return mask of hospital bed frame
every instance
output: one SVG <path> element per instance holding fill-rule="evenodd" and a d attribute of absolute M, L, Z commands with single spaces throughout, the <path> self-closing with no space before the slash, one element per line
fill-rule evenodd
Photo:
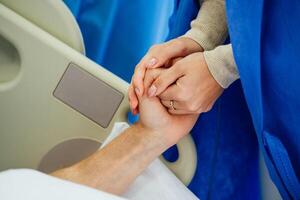
<path fill-rule="evenodd" d="M 0 159 L 0 170 L 12 168 L 32 168 L 47 172 L 72 164 L 95 152 L 110 132 L 114 123 L 120 121 L 127 121 L 127 114 L 129 110 L 127 95 L 128 83 L 92 61 L 84 55 L 84 47 L 80 31 L 72 15 L 62 1 L 44 0 L 0 0 Z M 190 182 L 195 172 L 197 160 L 195 146 L 191 137 L 187 136 L 178 143 L 179 159 L 173 163 L 164 161 L 186 185 Z"/>

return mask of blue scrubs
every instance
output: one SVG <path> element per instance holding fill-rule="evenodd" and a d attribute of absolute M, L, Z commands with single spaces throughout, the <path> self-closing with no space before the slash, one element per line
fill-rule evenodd
<path fill-rule="evenodd" d="M 296 0 L 285 1 L 275 0 L 274 1 L 266 0 L 255 1 L 249 0 L 240 1 L 232 0 L 227 0 L 227 15 L 230 35 L 234 53 L 235 60 L 239 70 L 243 89 L 255 128 L 260 147 L 263 151 L 264 156 L 270 174 L 280 193 L 284 199 L 300 199 L 300 187 L 299 183 L 300 171 L 300 63 L 300 2 Z"/>

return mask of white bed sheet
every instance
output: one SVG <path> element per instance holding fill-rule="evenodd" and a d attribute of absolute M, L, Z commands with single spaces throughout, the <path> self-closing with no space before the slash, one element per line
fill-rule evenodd
<path fill-rule="evenodd" d="M 35 170 L 27 169 L 17 169 L 13 170 L 8 170 L 0 173 L 0 199 L 3 200 L 100 200 L 120 200 L 125 199 L 106 193 L 102 192 L 92 188 L 67 181 L 56 178 L 42 173 Z"/>

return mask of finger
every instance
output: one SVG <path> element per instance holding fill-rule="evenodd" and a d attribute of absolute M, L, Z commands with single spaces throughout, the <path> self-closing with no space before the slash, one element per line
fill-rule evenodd
<path fill-rule="evenodd" d="M 137 108 L 138 104 L 138 100 L 133 88 L 132 84 L 131 84 L 128 89 L 128 97 L 130 108 L 132 113 L 134 113 L 134 110 Z"/>
<path fill-rule="evenodd" d="M 174 109 L 176 110 L 172 109 L 168 109 L 168 111 L 170 114 L 177 115 L 184 115 L 191 114 L 195 114 L 195 113 L 188 111 L 184 110 L 180 110 Z"/>
<path fill-rule="evenodd" d="M 172 84 L 174 85 L 169 86 L 166 90 L 159 95 L 157 96 L 162 100 L 168 101 L 172 100 L 180 102 L 184 99 L 181 98 L 182 94 L 182 89 L 176 84 Z"/>
<path fill-rule="evenodd" d="M 148 93 L 149 97 L 151 97 L 159 95 L 168 87 L 173 84 L 176 80 L 183 76 L 183 71 L 180 65 L 178 64 L 176 64 L 172 67 L 167 69 L 158 76 L 149 89 L 150 93 Z"/>
<path fill-rule="evenodd" d="M 138 91 L 137 90 L 139 89 L 135 88 L 134 91 L 134 93 L 137 95 L 135 96 L 137 100 L 137 102 L 136 107 L 132 109 L 133 116 L 134 115 L 135 115 L 139 113 L 139 103 L 141 100 L 142 96 L 136 94 Z"/>
<path fill-rule="evenodd" d="M 146 72 L 144 80 L 144 86 L 145 90 L 147 90 L 153 82 L 159 75 L 162 71 L 162 69 L 160 68 L 156 68 L 158 69 L 148 69 Z"/>
<path fill-rule="evenodd" d="M 182 110 L 186 107 L 185 106 L 183 102 L 171 100 L 161 100 L 161 102 L 165 107 L 169 109 Z M 171 101 L 173 101 L 173 107 L 171 102 Z"/>
<path fill-rule="evenodd" d="M 137 94 L 138 103 L 139 102 L 140 102 L 142 97 L 143 96 L 141 96 Z M 137 88 L 134 89 L 135 93 L 138 93 L 139 92 Z"/>
<path fill-rule="evenodd" d="M 148 52 L 149 58 L 148 62 L 147 67 L 152 68 L 157 68 L 157 67 L 165 65 L 169 60 L 174 58 L 187 56 L 186 55 L 187 53 L 187 49 L 185 44 L 181 40 L 175 39 L 162 44 L 152 46 Z"/>
<path fill-rule="evenodd" d="M 175 58 L 171 60 L 170 60 L 165 64 L 165 68 L 168 68 L 172 66 L 177 62 L 183 58 L 184 57 L 178 57 L 176 58 Z"/>
<path fill-rule="evenodd" d="M 143 65 L 137 65 L 135 69 L 135 71 L 132 78 L 132 84 L 134 89 L 137 88 L 138 90 L 137 96 L 138 95 L 142 95 L 144 91 L 143 82 L 144 76 L 146 71 L 146 67 L 143 67 Z"/>
<path fill-rule="evenodd" d="M 144 92 L 144 87 L 143 82 L 147 67 L 146 69 L 147 63 L 149 59 L 149 54 L 147 53 L 140 61 L 137 65 L 134 72 L 132 79 L 133 87 L 138 89 L 138 91 L 137 95 L 142 96 Z M 153 60 L 150 62 L 155 63 L 156 61 L 153 62 Z"/>
<path fill-rule="evenodd" d="M 138 88 L 139 92 L 140 93 L 137 94 L 141 96 L 144 92 L 143 81 L 145 75 L 146 69 L 144 68 L 155 68 L 163 66 L 168 63 L 169 60 L 174 58 L 181 57 L 185 56 L 186 52 L 186 48 L 184 44 L 179 40 L 172 40 L 163 44 L 153 45 L 149 50 L 147 53 L 141 60 L 136 67 L 136 69 L 134 73 L 132 81 L 135 88 Z M 172 63 L 174 62 L 169 62 Z"/>

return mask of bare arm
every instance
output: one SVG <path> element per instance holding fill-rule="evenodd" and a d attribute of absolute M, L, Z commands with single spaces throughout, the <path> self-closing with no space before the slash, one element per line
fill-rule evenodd
<path fill-rule="evenodd" d="M 105 147 L 88 158 L 77 164 L 68 168 L 54 172 L 53 175 L 59 177 L 75 182 L 90 186 L 110 193 L 121 194 L 132 181 L 159 155 L 168 147 L 161 142 L 161 138 L 156 138 L 156 134 L 142 127 L 142 126 L 138 124 L 131 127 Z"/>
<path fill-rule="evenodd" d="M 197 119 L 197 115 L 175 116 L 170 115 L 161 104 L 158 98 L 151 98 L 142 97 L 140 100 L 140 106 L 141 114 L 139 122 L 126 130 L 119 136 L 105 147 L 86 159 L 74 165 L 64 169 L 56 171 L 52 175 L 60 178 L 65 179 L 92 187 L 115 194 L 120 194 L 124 192 L 129 185 L 153 160 L 169 147 L 177 142 L 182 137 L 189 132 Z"/>

